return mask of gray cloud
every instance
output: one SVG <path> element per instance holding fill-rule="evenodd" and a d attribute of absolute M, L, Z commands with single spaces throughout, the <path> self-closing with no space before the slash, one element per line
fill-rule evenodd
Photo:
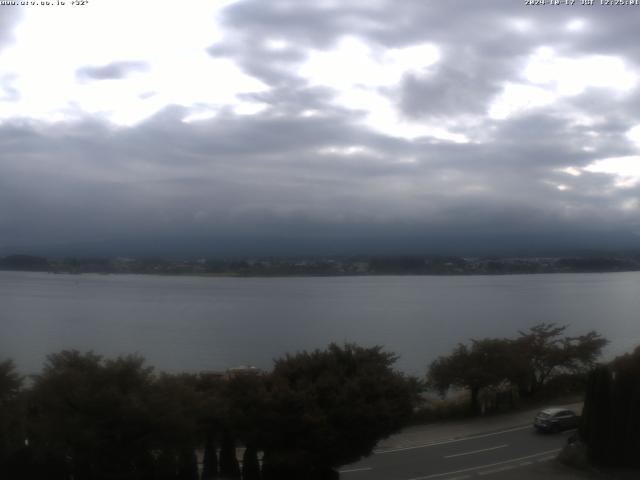
<path fill-rule="evenodd" d="M 13 30 L 14 28 L 22 17 L 22 10 L 17 7 L 5 6 L 0 9 L 0 51 L 6 46 L 12 42 L 13 38 Z"/>
<path fill-rule="evenodd" d="M 634 70 L 640 68 L 632 15 L 599 7 L 529 8 L 500 0 L 429 2 L 420 1 L 380 2 L 369 8 L 338 3 L 245 0 L 229 7 L 224 14 L 225 38 L 207 50 L 211 56 L 233 58 L 243 70 L 268 84 L 268 91 L 243 97 L 268 104 L 266 111 L 246 117 L 224 110 L 214 119 L 187 124 L 181 121 L 189 110 L 173 105 L 132 128 L 114 128 L 97 118 L 54 124 L 6 121 L 0 130 L 0 238 L 3 245 L 85 242 L 130 242 L 163 239 L 171 245 L 194 245 L 216 251 L 225 237 L 231 243 L 259 250 L 261 245 L 300 245 L 319 250 L 394 248 L 417 250 L 450 244 L 528 245 L 526 238 L 578 244 L 588 238 L 604 244 L 617 237 L 634 246 L 638 209 L 623 207 L 638 199 L 639 187 L 618 188 L 612 175 L 586 172 L 574 177 L 562 171 L 568 167 L 583 168 L 600 158 L 638 154 L 637 147 L 626 136 L 627 129 L 640 122 L 638 91 L 624 97 L 596 87 L 502 120 L 489 119 L 487 110 L 506 82 L 525 82 L 520 72 L 531 54 L 540 46 L 553 46 L 562 56 L 616 55 Z M 399 84 L 384 91 L 407 119 L 432 122 L 468 136 L 473 142 L 460 145 L 425 136 L 411 141 L 369 129 L 361 123 L 362 115 L 334 103 L 332 89 L 310 85 L 297 72 L 311 49 L 331 49 L 343 35 L 354 35 L 381 47 L 400 47 L 427 42 L 438 45 L 442 60 L 426 73 L 406 75 Z M 115 62 L 106 66 L 79 68 L 78 77 L 87 80 L 122 78 L 146 66 L 138 62 Z M 577 17 L 585 20 L 585 31 L 567 32 L 566 24 Z M 286 39 L 282 49 L 268 49 L 268 40 Z M 523 20 L 531 22 L 531 31 L 517 30 Z M 316 116 L 300 115 L 314 109 Z"/>
<path fill-rule="evenodd" d="M 76 76 L 80 79 L 85 81 L 90 80 L 102 80 L 121 79 L 126 77 L 133 73 L 147 70 L 148 66 L 145 62 L 131 61 L 119 61 L 117 62 L 112 62 L 108 64 L 100 66 L 86 66 L 81 68 L 76 71 Z"/>
<path fill-rule="evenodd" d="M 133 129 L 115 131 L 99 123 L 59 126 L 44 133 L 36 126 L 16 125 L 1 136 L 3 207 L 0 211 L 0 236 L 13 245 L 44 237 L 53 243 L 72 239 L 89 241 L 144 236 L 199 238 L 220 235 L 282 236 L 296 238 L 304 231 L 347 239 L 370 232 L 390 231 L 415 237 L 417 232 L 473 234 L 555 231 L 563 232 L 620 229 L 628 219 L 610 208 L 611 199 L 588 193 L 611 184 L 607 176 L 592 174 L 569 180 L 552 169 L 583 159 L 566 149 L 548 158 L 534 158 L 541 152 L 528 146 L 507 149 L 505 145 L 419 145 L 391 139 L 349 126 L 338 118 L 310 119 L 305 123 L 266 118 L 221 118 L 204 123 L 196 129 L 179 122 L 177 112 L 166 112 Z M 317 152 L 325 146 L 348 145 L 354 142 L 375 146 L 375 154 L 340 155 Z M 560 192 L 544 181 L 572 181 L 576 192 Z M 393 161 L 403 156 L 415 156 L 414 164 Z M 528 118 L 529 122 L 541 123 L 540 118 Z"/>
<path fill-rule="evenodd" d="M 414 75 L 406 76 L 401 86 L 400 106 L 403 112 L 411 119 L 454 114 L 481 114 L 485 112 L 488 101 L 499 93 L 500 87 L 473 73 L 461 71 L 451 67 L 443 66 L 432 75 L 421 78 Z"/>

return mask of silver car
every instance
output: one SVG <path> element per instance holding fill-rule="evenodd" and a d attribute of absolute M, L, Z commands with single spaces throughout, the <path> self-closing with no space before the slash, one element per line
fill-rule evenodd
<path fill-rule="evenodd" d="M 558 432 L 564 430 L 576 428 L 578 425 L 578 417 L 574 411 L 565 408 L 555 407 L 543 410 L 537 414 L 534 420 L 534 426 L 538 431 L 551 432 Z"/>

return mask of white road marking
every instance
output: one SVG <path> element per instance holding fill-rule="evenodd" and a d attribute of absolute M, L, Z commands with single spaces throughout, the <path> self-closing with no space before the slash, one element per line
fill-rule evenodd
<path fill-rule="evenodd" d="M 384 454 L 416 449 L 425 448 L 433 446 L 441 445 L 465 441 L 488 437 L 521 430 L 530 429 L 532 426 L 526 425 L 527 426 L 516 427 L 496 432 L 465 437 L 463 438 L 454 438 L 441 441 L 432 442 L 413 446 L 396 448 L 385 450 L 374 450 L 374 454 Z"/>
<path fill-rule="evenodd" d="M 481 449 L 468 452 L 461 453 L 445 456 L 444 457 L 445 459 L 452 458 L 469 455 L 494 450 L 507 447 L 509 445 L 507 444 L 503 444 L 505 445 L 500 445 L 498 446 Z"/>
<path fill-rule="evenodd" d="M 494 463 L 490 464 L 467 468 L 455 471 L 447 472 L 419 477 L 415 477 L 408 480 L 424 480 L 462 473 L 494 467 L 500 465 L 504 465 L 509 463 L 513 463 L 532 458 L 559 452 L 562 449 L 556 449 L 552 450 L 546 451 L 530 455 Z"/>
<path fill-rule="evenodd" d="M 370 467 L 361 467 L 363 468 L 358 468 L 343 470 L 339 470 L 339 473 L 351 473 L 365 471 L 369 471 L 373 469 Z"/>

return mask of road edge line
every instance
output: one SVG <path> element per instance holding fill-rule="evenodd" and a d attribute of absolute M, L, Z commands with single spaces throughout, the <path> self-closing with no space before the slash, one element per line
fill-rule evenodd
<path fill-rule="evenodd" d="M 489 468 L 500 465 L 505 465 L 511 463 L 517 462 L 531 458 L 532 458 L 558 452 L 562 449 L 558 448 L 558 449 L 551 450 L 517 458 L 507 460 L 490 464 L 472 467 L 460 470 L 429 475 L 420 477 L 415 477 L 408 480 L 425 480 L 433 478 L 436 478 L 448 475 L 453 475 L 482 469 Z"/>
<path fill-rule="evenodd" d="M 434 446 L 471 440 L 493 436 L 520 430 L 524 430 L 533 427 L 529 424 L 527 424 L 503 430 L 484 434 L 479 434 L 463 437 L 453 437 L 439 441 L 436 441 L 418 445 L 381 450 L 374 450 L 373 453 L 377 455 L 397 452 Z"/>

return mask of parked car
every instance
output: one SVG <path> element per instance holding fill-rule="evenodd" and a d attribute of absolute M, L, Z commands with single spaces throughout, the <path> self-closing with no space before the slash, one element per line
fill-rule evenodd
<path fill-rule="evenodd" d="M 557 432 L 569 429 L 577 428 L 579 417 L 574 411 L 564 408 L 558 408 L 554 407 L 543 410 L 536 415 L 533 425 L 538 431 L 551 432 Z"/>

